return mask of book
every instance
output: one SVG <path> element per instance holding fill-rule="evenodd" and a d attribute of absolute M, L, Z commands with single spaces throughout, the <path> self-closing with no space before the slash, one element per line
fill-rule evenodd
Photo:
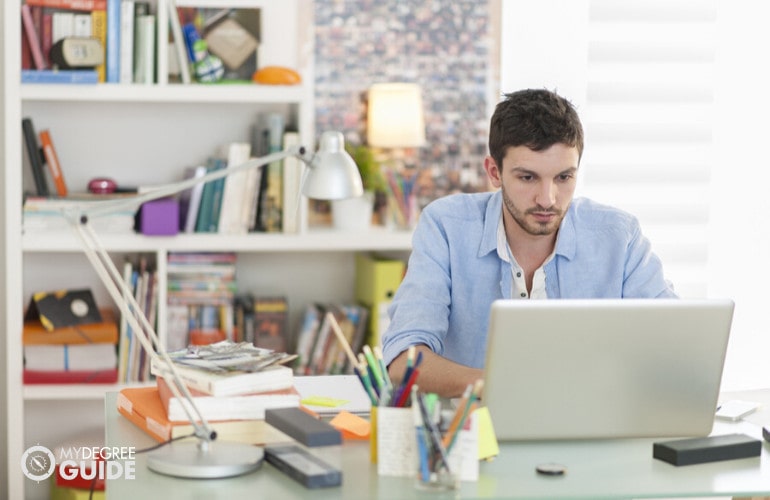
<path fill-rule="evenodd" d="M 21 83 L 56 84 L 95 84 L 99 82 L 98 74 L 96 70 L 80 69 L 76 70 L 21 70 Z"/>
<path fill-rule="evenodd" d="M 116 407 L 119 413 L 158 442 L 163 442 L 173 438 L 189 436 L 193 439 L 194 427 L 190 422 L 172 422 L 167 416 L 157 387 L 123 388 L 117 395 Z M 252 419 L 248 420 L 237 420 L 209 421 L 210 426 L 217 434 L 217 440 L 242 442 L 259 445 L 290 441 L 291 438 L 269 425 L 263 420 Z"/>
<path fill-rule="evenodd" d="M 46 67 L 40 41 L 39 35 L 32 17 L 30 5 L 28 4 L 22 4 L 21 11 L 24 33 L 26 36 L 32 55 L 34 64 L 37 69 L 40 70 L 46 69 Z M 24 81 L 22 78 L 22 84 Z"/>
<path fill-rule="evenodd" d="M 217 229 L 219 233 L 234 234 L 247 233 L 247 222 L 244 218 L 242 209 L 245 201 L 247 182 L 249 175 L 248 170 L 234 173 L 224 178 L 221 207 Z M 240 165 L 248 161 L 251 153 L 251 145 L 247 142 L 231 142 L 225 146 L 223 153 L 226 158 L 227 168 L 232 168 Z"/>
<path fill-rule="evenodd" d="M 282 232 L 292 234 L 298 232 L 301 226 L 300 222 L 301 182 L 302 176 L 304 169 L 304 164 L 296 156 L 291 156 L 284 159 L 282 168 L 283 176 L 283 214 L 282 221 L 283 227 Z M 298 132 L 294 131 L 286 131 L 283 136 L 283 148 L 286 149 L 300 144 L 300 137 Z"/>
<path fill-rule="evenodd" d="M 298 357 L 294 365 L 294 370 L 297 375 L 305 375 L 309 374 L 310 362 L 316 337 L 321 321 L 324 310 L 319 304 L 308 304 L 305 311 L 299 331 L 296 336 L 296 346 L 295 351 Z"/>
<path fill-rule="evenodd" d="M 116 345 L 111 343 L 82 343 L 78 344 L 47 344 L 25 345 L 23 348 L 25 369 L 40 371 L 72 371 L 105 370 L 115 368 L 117 364 Z"/>
<path fill-rule="evenodd" d="M 103 322 L 57 328 L 52 331 L 47 330 L 38 319 L 28 319 L 24 321 L 22 333 L 22 344 L 26 346 L 31 345 L 56 344 L 76 344 L 99 343 L 116 344 L 118 340 L 118 327 L 115 314 L 110 308 L 99 309 L 102 316 Z"/>
<path fill-rule="evenodd" d="M 120 83 L 120 62 L 121 44 L 120 40 L 121 30 L 121 0 L 106 0 L 106 13 L 107 25 L 106 46 L 105 50 L 106 58 L 106 83 Z"/>
<path fill-rule="evenodd" d="M 150 14 L 137 16 L 135 20 L 135 34 L 134 71 L 133 73 L 134 83 L 151 84 L 155 82 L 155 52 L 156 54 L 155 16 Z M 137 10 L 139 7 L 139 3 L 137 3 Z"/>
<path fill-rule="evenodd" d="M 276 351 L 287 351 L 288 317 L 288 302 L 286 297 L 282 296 L 259 296 L 254 299 L 254 335 L 253 342 L 255 346 Z"/>
<path fill-rule="evenodd" d="M 293 373 L 291 369 L 282 365 L 274 365 L 257 372 L 230 371 L 222 373 L 212 372 L 177 364 L 176 367 L 181 379 L 190 388 L 212 396 L 232 396 L 257 392 L 262 392 L 286 389 L 293 385 Z M 164 376 L 168 369 L 162 362 L 155 358 L 153 358 L 150 369 L 152 375 L 159 376 Z"/>
<path fill-rule="evenodd" d="M 135 0 L 121 0 L 119 17 L 120 15 L 119 54 L 119 83 L 126 84 L 133 83 L 134 57 L 134 36 L 135 14 Z"/>
<path fill-rule="evenodd" d="M 214 421 L 219 420 L 233 420 L 264 419 L 266 409 L 273 408 L 298 407 L 300 403 L 300 395 L 293 386 L 287 389 L 222 397 L 211 396 L 194 389 L 189 389 L 195 404 L 205 419 Z M 188 421 L 183 406 L 187 406 L 192 413 L 189 403 L 174 396 L 168 382 L 162 377 L 158 377 L 156 381 L 160 397 L 169 420 L 174 421 Z"/>
<path fill-rule="evenodd" d="M 50 131 L 46 129 L 41 131 L 39 134 L 40 141 L 42 145 L 43 154 L 45 158 L 48 169 L 55 186 L 57 195 L 61 197 L 67 196 L 68 191 L 59 160 L 58 156 L 51 137 Z"/>
<path fill-rule="evenodd" d="M 87 11 L 100 10 L 106 10 L 107 0 L 25 0 L 25 4 L 32 6 L 48 7 L 54 9 L 63 9 Z"/>
<path fill-rule="evenodd" d="M 46 177 L 43 168 L 43 162 L 42 151 L 39 145 L 38 138 L 31 118 L 26 117 L 22 119 L 22 127 L 26 149 L 35 184 L 36 192 L 39 196 L 48 196 L 49 194 Z"/>
<path fill-rule="evenodd" d="M 196 232 L 217 232 L 221 201 L 221 195 L 224 185 L 224 179 L 217 179 L 208 181 L 204 184 L 198 217 L 196 224 Z M 221 169 L 226 168 L 225 162 L 220 159 L 212 158 L 208 160 L 207 169 L 207 174 Z"/>
<path fill-rule="evenodd" d="M 266 232 L 281 232 L 283 228 L 282 218 L 284 206 L 283 201 L 283 161 L 275 161 L 266 166 L 267 183 L 262 202 L 263 214 L 262 224 Z M 278 113 L 270 113 L 267 117 L 268 138 L 269 152 L 272 153 L 281 151 L 284 132 L 284 117 Z"/>
<path fill-rule="evenodd" d="M 44 371 L 24 369 L 22 373 L 22 380 L 24 384 L 112 384 L 117 382 L 117 368 L 112 369 L 79 371 L 66 370 L 58 371 Z"/>
<path fill-rule="evenodd" d="M 102 84 L 106 79 L 106 54 L 107 32 L 107 22 L 106 11 L 103 9 L 91 11 L 91 30 L 92 28 L 91 36 L 99 40 L 101 45 L 102 61 L 95 69 L 97 73 L 97 81 Z"/>
<path fill-rule="evenodd" d="M 191 233 L 195 231 L 195 225 L 198 215 L 204 183 L 200 182 L 180 194 L 180 227 L 183 232 Z M 185 169 L 184 179 L 198 178 L 203 176 L 207 173 L 206 166 L 198 166 Z"/>

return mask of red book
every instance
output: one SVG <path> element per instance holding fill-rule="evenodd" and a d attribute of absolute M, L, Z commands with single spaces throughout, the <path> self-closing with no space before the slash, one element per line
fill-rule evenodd
<path fill-rule="evenodd" d="M 26 0 L 26 4 L 32 6 L 37 6 L 60 9 L 88 11 L 97 10 L 106 10 L 106 0 Z"/>
<path fill-rule="evenodd" d="M 112 384 L 117 382 L 117 368 L 112 369 L 92 371 L 49 371 L 23 370 L 23 384 Z"/>
<path fill-rule="evenodd" d="M 68 190 L 63 175 L 57 153 L 51 138 L 50 132 L 46 129 L 39 132 L 39 136 L 45 158 L 58 195 L 62 197 L 67 196 Z"/>

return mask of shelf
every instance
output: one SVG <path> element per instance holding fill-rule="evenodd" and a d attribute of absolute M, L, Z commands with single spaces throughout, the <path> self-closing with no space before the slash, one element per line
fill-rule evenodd
<path fill-rule="evenodd" d="M 36 384 L 23 386 L 23 396 L 25 401 L 77 400 L 96 400 L 103 399 L 107 392 L 116 392 L 127 387 L 138 387 L 152 385 L 152 383 L 140 383 L 136 384 Z"/>
<path fill-rule="evenodd" d="M 238 103 L 275 103 L 280 104 L 293 103 L 298 104 L 306 97 L 307 89 L 304 85 L 287 86 L 283 85 L 246 84 L 188 84 L 149 85 L 117 84 L 79 85 L 63 84 L 22 84 L 21 89 L 21 101 L 58 101 L 73 102 L 78 101 L 101 102 L 148 102 L 171 103 L 204 103 L 208 102 L 219 103 L 229 102 Z"/>
<path fill-rule="evenodd" d="M 100 234 L 100 239 L 108 251 L 139 252 L 154 252 L 159 250 L 174 251 L 225 251 L 248 252 L 315 252 L 364 251 L 410 251 L 412 233 L 408 231 L 398 231 L 375 227 L 368 231 L 346 232 L 329 229 L 314 229 L 302 234 L 280 234 L 258 233 L 239 235 L 221 234 L 183 234 L 167 237 L 148 236 L 136 234 L 122 234 L 118 235 Z M 27 234 L 22 237 L 22 247 L 24 252 L 54 253 L 59 252 L 81 252 L 81 247 L 75 236 L 65 231 L 42 234 Z"/>

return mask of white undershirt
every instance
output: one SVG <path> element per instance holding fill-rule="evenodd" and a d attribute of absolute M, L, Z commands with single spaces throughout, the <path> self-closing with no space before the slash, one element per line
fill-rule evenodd
<path fill-rule="evenodd" d="M 555 250 L 551 254 L 534 273 L 531 293 L 527 292 L 525 276 L 523 271 L 513 256 L 507 241 L 503 222 L 502 213 L 499 220 L 497 235 L 497 253 L 502 260 L 511 264 L 512 280 L 512 298 L 548 299 L 545 286 L 545 272 L 544 267 L 554 256 Z"/>

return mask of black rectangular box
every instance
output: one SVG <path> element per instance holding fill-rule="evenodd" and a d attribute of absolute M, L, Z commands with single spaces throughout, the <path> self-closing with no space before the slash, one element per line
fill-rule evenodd
<path fill-rule="evenodd" d="M 667 462 L 677 466 L 752 457 L 759 457 L 761 453 L 761 441 L 742 434 L 730 434 L 715 436 L 659 442 L 653 443 L 653 457 Z"/>
<path fill-rule="evenodd" d="M 291 437 L 300 443 L 308 447 L 338 445 L 342 443 L 342 433 L 327 422 L 315 418 L 299 408 L 289 407 L 290 408 L 269 409 L 265 410 L 265 422 Z"/>

